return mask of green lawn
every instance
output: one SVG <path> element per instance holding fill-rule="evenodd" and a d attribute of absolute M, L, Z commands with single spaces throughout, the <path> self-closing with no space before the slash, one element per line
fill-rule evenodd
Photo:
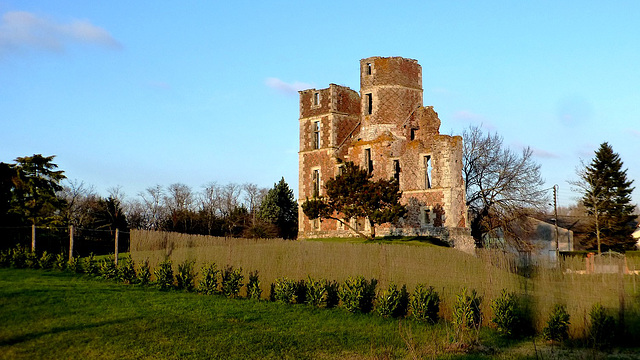
<path fill-rule="evenodd" d="M 153 288 L 143 288 L 94 279 L 77 275 L 52 271 L 0 269 L 0 359 L 54 359 L 87 358 L 116 359 L 129 358 L 150 359 L 183 358 L 205 359 L 212 358 L 226 359 L 339 358 L 402 358 L 407 356 L 407 347 L 400 334 L 398 322 L 368 315 L 349 314 L 340 309 L 315 309 L 301 305 L 290 306 L 262 301 L 232 300 L 217 296 L 204 296 L 191 293 L 162 292 Z M 419 334 L 428 334 L 426 326 L 403 321 L 401 331 L 421 342 Z M 434 331 L 443 331 L 443 328 L 433 327 Z"/>
<path fill-rule="evenodd" d="M 406 320 L 390 320 L 371 315 L 350 314 L 341 309 L 316 309 L 303 305 L 286 305 L 264 301 L 233 299 L 172 291 L 163 292 L 151 287 L 141 287 L 116 283 L 64 272 L 20 269 L 0 269 L 0 359 L 305 359 L 402 359 L 443 357 L 448 358 L 536 358 L 532 340 L 513 342 L 504 341 L 488 328 L 479 335 L 483 346 L 470 355 L 462 355 L 451 342 L 453 332 L 447 324 L 426 325 Z M 549 358 L 549 347 L 538 344 L 537 350 Z M 585 353 L 578 352 L 574 358 L 583 358 Z"/>

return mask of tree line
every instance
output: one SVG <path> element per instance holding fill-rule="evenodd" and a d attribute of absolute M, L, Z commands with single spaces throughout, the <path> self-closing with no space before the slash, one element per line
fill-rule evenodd
<path fill-rule="evenodd" d="M 198 192 L 192 190 L 188 185 L 178 183 L 165 186 L 157 185 L 146 189 L 135 198 L 127 199 L 119 187 L 110 189 L 107 197 L 100 196 L 92 187 L 79 181 L 69 181 L 54 161 L 55 156 L 36 155 L 15 158 L 14 163 L 0 163 L 0 228 L 15 228 L 34 225 L 39 227 L 60 228 L 72 225 L 78 228 L 101 230 L 113 230 L 144 229 L 219 236 L 258 237 L 279 237 L 290 239 L 297 237 L 297 204 L 294 199 L 293 192 L 283 178 L 270 189 L 260 187 L 252 183 L 222 185 L 211 183 Z"/>
<path fill-rule="evenodd" d="M 254 184 L 210 184 L 197 191 L 184 184 L 158 185 L 148 188 L 133 199 L 127 199 L 118 188 L 111 189 L 106 198 L 97 195 L 93 188 L 81 182 L 64 181 L 66 177 L 53 161 L 54 156 L 37 155 L 16 158 L 13 164 L 0 163 L 0 227 L 28 225 L 45 226 L 73 226 L 97 229 L 144 229 L 219 236 L 258 238 L 281 237 L 289 240 L 297 236 L 298 208 L 293 192 L 283 178 L 270 189 L 262 188 Z M 463 134 L 463 176 L 469 213 L 469 226 L 477 247 L 485 247 L 487 238 L 501 237 L 517 247 L 522 247 L 519 231 L 526 218 L 540 212 L 548 212 L 551 189 L 544 189 L 539 164 L 535 162 L 531 148 L 525 148 L 519 153 L 504 146 L 502 137 L 495 133 L 485 133 L 478 127 L 470 127 Z M 619 156 L 606 141 L 597 150 L 591 163 L 581 165 L 577 170 L 577 180 L 570 181 L 580 198 L 577 204 L 588 223 L 585 247 L 599 252 L 609 250 L 622 251 L 632 249 L 636 243 L 631 236 L 637 223 L 631 198 L 633 180 L 628 179 Z M 347 164 L 344 172 L 324 184 L 328 197 L 307 199 L 302 209 L 309 218 L 333 218 L 347 225 L 350 218 L 361 217 L 369 220 L 374 238 L 376 224 L 395 222 L 407 212 L 400 202 L 401 194 L 395 179 L 373 181 L 367 173 L 352 164 Z"/>

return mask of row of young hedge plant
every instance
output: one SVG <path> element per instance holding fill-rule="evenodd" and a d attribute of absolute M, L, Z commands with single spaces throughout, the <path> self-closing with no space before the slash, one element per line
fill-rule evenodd
<path fill-rule="evenodd" d="M 215 263 L 205 264 L 200 270 L 200 279 L 196 284 L 197 274 L 194 261 L 186 261 L 178 265 L 175 274 L 171 260 L 163 260 L 153 272 L 147 261 L 136 267 L 132 259 L 123 258 L 116 267 L 113 256 L 102 257 L 99 261 L 92 255 L 81 259 L 76 257 L 69 258 L 64 254 L 51 255 L 45 252 L 39 255 L 22 246 L 0 252 L 0 266 L 17 268 L 52 269 L 75 272 L 131 284 L 155 286 L 161 290 L 179 290 L 210 295 L 221 295 L 231 298 L 238 298 L 244 285 L 246 298 L 259 300 L 263 296 L 257 271 L 251 272 L 245 285 L 242 269 L 229 266 L 219 270 Z M 270 286 L 269 300 L 287 304 L 305 304 L 310 306 L 327 308 L 340 307 L 355 313 L 375 313 L 383 317 L 406 318 L 431 323 L 439 322 L 440 297 L 433 287 L 419 284 L 410 295 L 405 285 L 390 284 L 386 289 L 377 289 L 377 280 L 360 276 L 349 278 L 342 283 L 321 279 L 292 280 L 285 278 L 276 279 Z M 483 324 L 483 316 L 480 306 L 483 299 L 473 290 L 469 291 L 465 288 L 457 295 L 453 308 L 452 322 L 454 326 L 456 341 L 477 342 L 479 330 Z M 490 303 L 494 316 L 490 322 L 498 331 L 506 336 L 532 335 L 525 310 L 520 304 L 516 295 L 503 290 L 502 294 Z M 594 304 L 590 313 L 589 345 L 598 348 L 605 348 L 614 344 L 616 326 L 615 319 L 599 304 Z M 558 304 L 551 311 L 542 335 L 547 340 L 559 342 L 568 339 L 570 319 L 565 306 Z M 150 280 L 154 274 L 155 281 Z"/>

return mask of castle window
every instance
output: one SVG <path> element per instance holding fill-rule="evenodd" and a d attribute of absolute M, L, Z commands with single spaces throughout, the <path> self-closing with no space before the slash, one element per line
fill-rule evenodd
<path fill-rule="evenodd" d="M 320 122 L 318 121 L 314 121 L 312 127 L 313 125 L 313 129 L 312 148 L 315 149 L 319 149 L 320 147 Z"/>
<path fill-rule="evenodd" d="M 344 172 L 344 164 L 340 164 L 339 166 L 338 164 L 337 171 L 337 175 L 342 175 Z"/>
<path fill-rule="evenodd" d="M 320 96 L 319 92 L 315 92 L 313 98 L 313 104 L 314 106 L 318 106 L 320 103 Z"/>
<path fill-rule="evenodd" d="M 399 183 L 400 177 L 400 164 L 399 160 L 393 160 L 393 177 L 395 180 L 395 181 Z"/>
<path fill-rule="evenodd" d="M 431 156 L 426 154 L 423 158 L 423 163 L 424 185 L 424 189 L 430 189 L 432 186 L 432 179 L 431 177 L 432 173 Z"/>
<path fill-rule="evenodd" d="M 365 114 L 372 114 L 372 94 L 370 93 L 366 94 L 365 94 L 367 105 L 367 113 Z"/>
<path fill-rule="evenodd" d="M 416 136 L 416 129 L 412 128 L 410 130 L 410 140 L 415 140 Z"/>
<path fill-rule="evenodd" d="M 431 219 L 432 213 L 431 209 L 432 208 L 424 206 L 426 207 L 421 207 L 420 211 L 420 215 L 421 225 L 424 226 L 430 225 L 432 223 Z"/>
<path fill-rule="evenodd" d="M 367 68 L 367 75 L 372 75 L 372 64 L 370 63 L 368 63 L 366 64 Z"/>
<path fill-rule="evenodd" d="M 312 175 L 313 197 L 317 197 L 319 196 L 320 188 L 320 173 L 319 169 L 314 169 Z"/>
<path fill-rule="evenodd" d="M 365 170 L 366 168 L 368 175 L 372 174 L 373 170 L 373 161 L 371 155 L 371 149 L 365 149 Z"/>

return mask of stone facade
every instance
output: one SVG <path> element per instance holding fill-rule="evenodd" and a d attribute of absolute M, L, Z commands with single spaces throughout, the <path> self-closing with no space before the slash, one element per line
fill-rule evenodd
<path fill-rule="evenodd" d="M 372 57 L 360 61 L 360 94 L 349 88 L 333 84 L 325 89 L 311 89 L 300 91 L 299 203 L 323 193 L 323 183 L 338 174 L 340 165 L 347 160 L 371 171 L 374 179 L 397 178 L 403 195 L 401 200 L 408 207 L 408 215 L 397 224 L 384 224 L 378 227 L 376 233 L 382 235 L 430 235 L 439 237 L 459 247 L 472 246 L 473 242 L 468 234 L 464 184 L 462 176 L 462 137 L 439 134 L 440 121 L 432 106 L 423 107 L 422 69 L 416 60 L 394 57 Z M 354 234 L 335 220 L 311 221 L 299 209 L 299 237 L 304 238 L 335 236 L 351 236 Z M 368 231 L 368 222 L 361 219 L 352 219 L 352 224 Z"/>

